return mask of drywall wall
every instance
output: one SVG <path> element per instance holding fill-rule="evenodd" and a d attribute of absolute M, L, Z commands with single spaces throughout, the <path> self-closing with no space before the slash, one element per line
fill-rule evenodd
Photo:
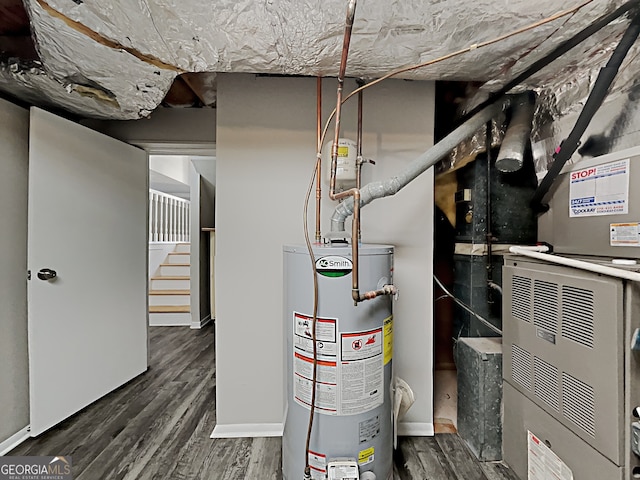
<path fill-rule="evenodd" d="M 225 74 L 219 76 L 218 90 L 216 200 L 216 330 L 217 424 L 214 436 L 278 435 L 281 431 L 284 404 L 282 278 L 282 244 L 303 243 L 302 211 L 305 194 L 315 163 L 316 80 L 311 78 L 280 78 Z M 394 359 L 396 372 L 413 386 L 417 400 L 406 419 L 405 434 L 433 434 L 432 403 L 432 298 L 433 178 L 428 172 L 393 198 L 377 201 L 363 209 L 363 241 L 396 244 L 395 281 L 401 293 L 394 307 L 396 353 Z M 365 166 L 364 182 L 386 178 L 399 170 L 433 144 L 433 83 L 393 80 L 367 91 L 365 96 L 364 153 L 377 161 L 376 166 Z M 356 113 L 354 101 L 346 105 L 343 121 L 346 136 L 354 137 Z M 335 105 L 335 80 L 324 81 L 325 119 Z M 334 203 L 326 199 L 323 203 L 323 227 L 326 232 Z M 313 199 L 309 210 L 313 235 Z M 355 82 L 347 81 L 347 90 L 354 88 Z"/>
<path fill-rule="evenodd" d="M 204 293 L 201 289 L 195 287 L 201 285 L 201 276 L 206 275 L 206 271 L 201 273 L 201 255 L 206 254 L 206 248 L 202 243 L 207 243 L 201 231 L 199 220 L 201 215 L 200 210 L 201 204 L 199 200 L 201 196 L 201 186 L 202 188 L 201 176 L 196 170 L 192 162 L 189 163 L 190 174 L 189 181 L 191 193 L 190 220 L 190 281 L 191 285 L 190 300 L 191 324 L 194 328 L 198 325 L 207 313 L 201 311 L 202 302 L 201 297 Z"/>
<path fill-rule="evenodd" d="M 0 145 L 2 145 L 2 159 L 0 163 L 0 243 L 0 403 L 0 453 L 4 442 L 29 425 L 28 357 L 27 332 L 27 213 L 29 111 L 0 99 Z"/>
<path fill-rule="evenodd" d="M 129 143 L 179 143 L 185 145 L 192 143 L 215 143 L 215 132 L 216 110 L 207 108 L 199 109 L 178 109 L 158 108 L 147 119 L 118 121 L 83 120 L 82 124 L 113 137 Z M 188 154 L 184 152 L 171 152 L 177 155 Z"/>
<path fill-rule="evenodd" d="M 189 157 L 185 155 L 149 155 L 149 169 L 164 175 L 184 184 L 189 184 Z"/>

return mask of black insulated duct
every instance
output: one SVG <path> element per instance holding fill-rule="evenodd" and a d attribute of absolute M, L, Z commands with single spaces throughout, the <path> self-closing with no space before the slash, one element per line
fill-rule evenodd
<path fill-rule="evenodd" d="M 580 139 L 608 93 L 610 87 L 613 82 L 624 59 L 640 33 L 640 10 L 636 10 L 632 20 L 605 67 L 601 69 L 591 92 L 571 132 L 563 142 L 553 164 L 539 185 L 532 199 L 532 207 L 541 213 L 549 208 L 543 204 L 549 191 L 565 164 L 571 157 L 578 147 Z M 637 0 L 634 4 L 638 5 Z"/>
<path fill-rule="evenodd" d="M 459 124 L 464 123 L 471 117 L 492 103 L 518 85 L 581 43 L 606 26 L 632 9 L 640 4 L 639 0 L 633 0 L 626 3 L 607 15 L 603 16 L 584 29 L 579 32 L 573 37 L 559 45 L 548 54 L 535 62 L 521 73 L 514 78 L 497 91 L 489 94 L 489 98 L 475 107 L 467 113 L 459 120 Z"/>

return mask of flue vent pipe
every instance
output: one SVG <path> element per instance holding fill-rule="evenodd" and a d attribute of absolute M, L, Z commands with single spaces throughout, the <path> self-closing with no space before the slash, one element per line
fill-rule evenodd
<path fill-rule="evenodd" d="M 535 108 L 533 95 L 523 98 L 523 102 L 515 102 L 512 106 L 512 112 L 511 119 L 502 142 L 496 161 L 496 168 L 502 172 L 514 172 L 520 170 L 524 163 L 524 156 L 527 143 L 530 137 Z"/>
<path fill-rule="evenodd" d="M 361 208 L 376 199 L 394 195 L 412 181 L 446 156 L 457 145 L 471 136 L 488 121 L 506 109 L 515 101 L 528 94 L 520 94 L 515 99 L 511 96 L 506 96 L 486 107 L 457 128 L 435 145 L 409 164 L 403 172 L 384 181 L 371 182 L 361 189 L 359 207 Z M 343 232 L 346 218 L 354 213 L 354 198 L 347 198 L 340 204 L 335 209 L 331 219 L 331 232 Z"/>

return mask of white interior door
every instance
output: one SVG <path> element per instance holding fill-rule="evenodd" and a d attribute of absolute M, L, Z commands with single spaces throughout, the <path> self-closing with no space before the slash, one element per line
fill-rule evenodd
<path fill-rule="evenodd" d="M 29 163 L 29 206 L 28 263 L 31 274 L 29 285 L 29 304 L 30 420 L 32 437 L 38 435 L 146 370 L 147 364 L 147 209 L 148 183 L 147 156 L 145 152 L 39 109 L 31 108 Z M 45 279 L 54 274 L 44 269 L 56 271 L 55 278 Z"/>

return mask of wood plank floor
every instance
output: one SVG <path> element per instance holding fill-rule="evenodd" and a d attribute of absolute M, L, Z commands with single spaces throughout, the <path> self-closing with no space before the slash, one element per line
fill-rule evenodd
<path fill-rule="evenodd" d="M 12 451 L 9 455 L 68 455 L 72 456 L 74 477 L 78 480 L 281 480 L 281 438 L 220 439 L 212 440 L 209 436 L 215 425 L 215 359 L 213 326 L 208 326 L 199 331 L 181 327 L 150 327 L 151 362 L 147 372 L 35 439 L 30 439 Z M 453 479 L 476 480 L 517 480 L 514 474 L 501 463 L 478 463 L 458 435 L 441 434 L 434 437 L 410 437 L 400 439 L 395 456 L 395 478 L 401 480 L 444 480 Z"/>

